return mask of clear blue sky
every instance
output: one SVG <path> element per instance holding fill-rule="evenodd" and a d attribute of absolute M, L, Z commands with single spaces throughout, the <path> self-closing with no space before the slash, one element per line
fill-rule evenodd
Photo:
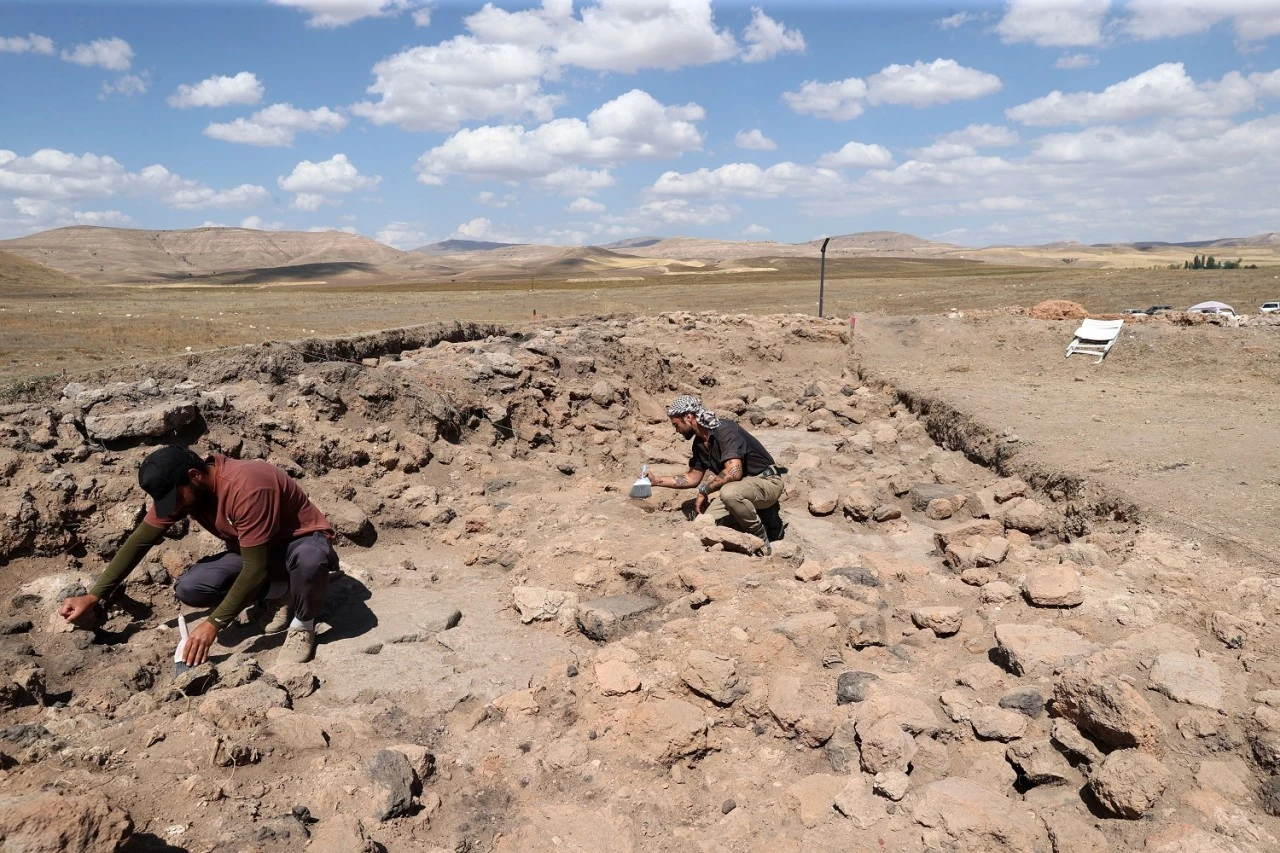
<path fill-rule="evenodd" d="M 663 0 L 549 0 L 485 5 L 407 0 L 271 0 L 267 2 L 0 3 L 0 238 L 79 223 L 171 230 L 210 224 L 293 230 L 344 228 L 405 249 L 448 238 L 596 245 L 642 234 L 793 241 L 857 231 L 894 230 L 965 244 L 1204 239 L 1280 230 L 1275 188 L 1280 184 L 1280 0 L 1044 0 L 981 4 Z"/>

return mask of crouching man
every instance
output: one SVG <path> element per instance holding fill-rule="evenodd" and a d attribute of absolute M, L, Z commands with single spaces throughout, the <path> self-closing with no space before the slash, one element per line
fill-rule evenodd
<path fill-rule="evenodd" d="M 651 485 L 679 489 L 697 488 L 693 509 L 698 514 L 710 511 L 710 516 L 718 523 L 732 522 L 733 526 L 764 541 L 764 553 L 771 553 L 770 542 L 782 539 L 785 528 L 779 513 L 778 502 L 785 490 L 782 475 L 786 471 L 776 465 L 773 458 L 760 442 L 737 422 L 717 417 L 714 412 L 705 409 L 697 396 L 680 396 L 666 409 L 673 428 L 683 437 L 692 441 L 692 449 L 688 472 L 674 476 L 649 475 Z"/>
<path fill-rule="evenodd" d="M 282 662 L 307 662 L 314 656 L 316 620 L 323 605 L 329 572 L 338 569 L 338 559 L 331 542 L 335 533 L 324 515 L 290 476 L 264 460 L 235 460 L 218 454 L 203 458 L 184 447 L 168 446 L 150 453 L 139 468 L 139 484 L 155 503 L 122 546 L 87 595 L 65 598 L 58 612 L 74 624 L 101 602 L 109 599 L 168 528 L 188 516 L 225 543 L 227 552 L 198 561 L 177 579 L 176 596 L 188 606 L 215 608 L 206 620 L 191 631 L 185 650 L 185 662 L 192 666 L 205 662 L 215 638 L 247 605 L 265 598 L 265 631 L 289 630 L 279 656 Z"/>

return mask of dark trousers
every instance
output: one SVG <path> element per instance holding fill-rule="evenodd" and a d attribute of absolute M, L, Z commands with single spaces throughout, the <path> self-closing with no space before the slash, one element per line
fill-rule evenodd
<path fill-rule="evenodd" d="M 288 577 L 288 592 L 294 617 L 305 622 L 319 617 L 327 588 L 328 573 L 338 569 L 338 557 L 328 539 L 321 533 L 315 533 L 292 540 L 282 552 L 272 552 L 268 559 L 268 580 L 254 594 L 255 598 L 265 596 L 272 576 L 279 577 L 282 563 Z M 216 607 L 230 590 L 243 567 L 241 554 L 227 552 L 200 560 L 184 572 L 176 581 L 176 593 L 179 600 L 188 605 L 198 607 Z"/>

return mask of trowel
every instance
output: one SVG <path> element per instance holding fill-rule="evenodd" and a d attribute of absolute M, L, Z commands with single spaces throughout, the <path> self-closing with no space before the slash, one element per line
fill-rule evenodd
<path fill-rule="evenodd" d="M 185 646 L 187 642 L 189 634 L 184 615 L 179 613 L 177 621 L 180 637 L 177 647 L 174 654 L 174 675 L 176 677 L 191 668 L 185 662 Z"/>

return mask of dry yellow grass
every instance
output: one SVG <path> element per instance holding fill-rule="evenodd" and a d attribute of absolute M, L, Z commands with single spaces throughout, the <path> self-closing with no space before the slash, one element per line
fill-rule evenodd
<path fill-rule="evenodd" d="M 0 289 L 0 378 L 11 381 L 40 376 L 67 376 L 116 364 L 252 342 L 338 335 L 455 319 L 522 325 L 538 320 L 614 312 L 649 313 L 671 310 L 760 313 L 817 312 L 818 261 L 758 257 L 742 263 L 777 270 L 643 280 L 568 281 L 564 278 L 512 278 L 483 282 L 336 282 L 290 286 L 222 285 L 177 289 L 153 285 L 123 286 L 86 285 L 73 279 L 12 281 Z M 1031 305 L 1048 298 L 1071 299 L 1099 313 L 1160 303 L 1182 308 L 1205 299 L 1220 299 L 1251 312 L 1264 300 L 1280 298 L 1279 270 L 1188 271 L 1176 270 L 1092 270 L 997 266 L 977 262 L 867 258 L 828 260 L 824 311 L 835 316 L 869 313 L 904 315 Z"/>

